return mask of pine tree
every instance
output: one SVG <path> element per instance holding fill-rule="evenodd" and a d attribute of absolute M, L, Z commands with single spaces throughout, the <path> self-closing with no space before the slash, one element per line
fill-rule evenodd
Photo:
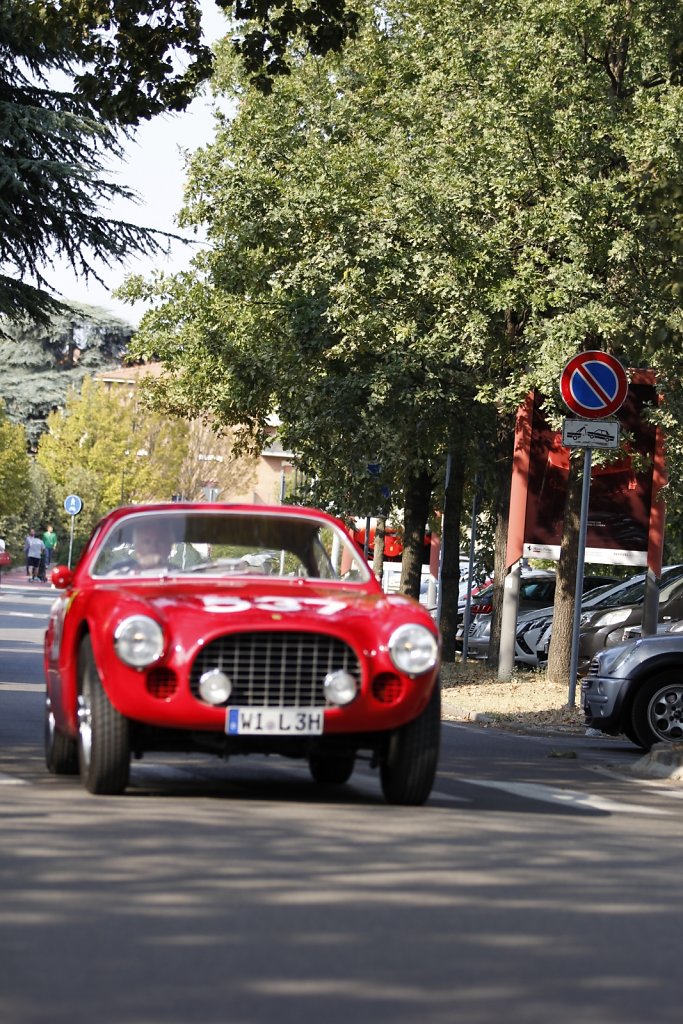
<path fill-rule="evenodd" d="M 164 235 L 106 216 L 101 211 L 104 202 L 118 196 L 133 197 L 131 191 L 106 179 L 104 165 L 121 151 L 121 140 L 136 124 L 164 110 L 183 109 L 191 99 L 198 83 L 210 73 L 211 53 L 201 42 L 201 26 L 197 0 L 35 0 L 4 0 L 0 8 L 0 129 L 4 141 L 0 153 L 0 313 L 14 319 L 27 315 L 43 321 L 61 305 L 49 292 L 43 268 L 55 256 L 65 257 L 79 275 L 96 277 L 95 264 L 108 266 L 135 252 L 154 252 L 164 245 Z"/>

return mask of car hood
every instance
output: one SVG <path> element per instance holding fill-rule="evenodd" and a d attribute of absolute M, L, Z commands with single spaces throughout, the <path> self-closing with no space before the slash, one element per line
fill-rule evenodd
<path fill-rule="evenodd" d="M 362 587 L 331 582 L 302 580 L 212 580 L 210 585 L 202 581 L 176 579 L 119 581 L 115 586 L 97 584 L 86 597 L 90 612 L 100 620 L 107 619 L 111 627 L 126 614 L 149 614 L 172 627 L 204 633 L 230 630 L 238 618 L 240 630 L 261 629 L 267 624 L 277 628 L 322 628 L 328 622 L 332 632 L 343 622 L 345 632 L 354 628 L 364 633 L 410 621 L 426 625 L 436 636 L 437 630 L 430 615 L 418 602 L 404 595 L 389 595 Z"/>

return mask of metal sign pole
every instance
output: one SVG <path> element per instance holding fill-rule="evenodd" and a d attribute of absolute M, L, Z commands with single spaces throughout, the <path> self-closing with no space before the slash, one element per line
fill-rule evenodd
<path fill-rule="evenodd" d="M 568 706 L 575 706 L 577 676 L 578 672 L 578 655 L 585 560 L 585 555 L 591 476 L 592 448 L 584 448 L 584 458 L 581 506 L 575 590 L 575 597 L 572 636 Z"/>
<path fill-rule="evenodd" d="M 74 529 L 75 516 L 71 516 L 70 538 L 69 542 L 68 563 L 68 568 L 71 569 L 72 549 L 73 545 Z"/>

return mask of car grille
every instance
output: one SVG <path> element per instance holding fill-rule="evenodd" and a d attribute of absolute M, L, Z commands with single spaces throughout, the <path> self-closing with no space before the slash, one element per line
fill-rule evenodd
<path fill-rule="evenodd" d="M 597 676 L 599 671 L 599 659 L 596 657 L 591 660 L 588 670 L 587 675 L 593 676 Z"/>
<path fill-rule="evenodd" d="M 199 680 L 205 672 L 216 669 L 223 671 L 231 680 L 232 689 L 228 705 L 263 707 L 275 706 L 318 707 L 326 704 L 322 685 L 327 674 L 337 670 L 347 670 L 360 684 L 361 671 L 358 659 L 351 647 L 336 638 L 322 634 L 299 632 L 252 632 L 225 635 L 213 641 L 200 651 L 193 664 L 190 677 L 190 685 L 193 695 L 199 699 Z"/>

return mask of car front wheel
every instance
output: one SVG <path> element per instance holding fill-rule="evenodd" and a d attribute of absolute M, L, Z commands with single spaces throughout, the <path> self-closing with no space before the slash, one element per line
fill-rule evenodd
<path fill-rule="evenodd" d="M 57 728 L 49 699 L 45 703 L 44 736 L 45 759 L 47 768 L 50 773 L 57 775 L 73 775 L 78 774 L 79 766 L 77 744 L 75 740 L 66 735 Z"/>
<path fill-rule="evenodd" d="M 78 738 L 78 750 L 81 779 L 86 789 L 93 794 L 117 795 L 124 791 L 128 783 L 130 767 L 130 745 L 128 721 L 111 704 L 104 689 L 96 667 L 90 640 L 87 636 L 83 641 L 79 653 Z"/>
<path fill-rule="evenodd" d="M 658 742 L 683 742 L 683 672 L 676 670 L 668 670 L 660 673 L 643 683 L 635 697 L 632 710 L 632 723 L 633 729 L 641 745 L 648 749 Z"/>
<path fill-rule="evenodd" d="M 392 804 L 418 806 L 426 801 L 432 789 L 437 767 L 440 743 L 441 721 L 441 698 L 440 685 L 438 680 L 427 706 L 419 717 L 394 732 L 391 737 L 386 755 L 380 767 L 381 790 L 387 802 Z"/>

